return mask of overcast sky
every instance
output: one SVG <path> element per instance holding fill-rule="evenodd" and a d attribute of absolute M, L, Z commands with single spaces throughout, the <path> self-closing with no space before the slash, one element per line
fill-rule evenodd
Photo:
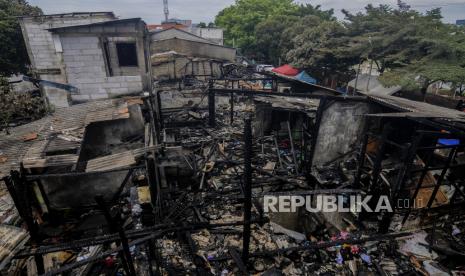
<path fill-rule="evenodd" d="M 118 16 L 123 18 L 132 17 L 142 17 L 148 24 L 153 23 L 158 23 L 164 18 L 163 9 L 163 0 L 29 0 L 29 3 L 40 7 L 46 14 L 85 11 L 112 11 Z M 216 14 L 224 8 L 234 3 L 234 0 L 169 0 L 170 18 L 191 19 L 195 22 L 208 22 L 213 21 Z M 443 12 L 444 21 L 454 23 L 456 19 L 465 19 L 465 0 L 403 0 L 416 9 L 422 11 L 437 7 L 441 7 Z M 353 12 L 361 11 L 366 4 L 371 3 L 376 5 L 381 3 L 396 6 L 397 0 L 374 1 L 366 0 L 300 0 L 301 3 L 310 3 L 314 5 L 319 4 L 325 9 L 334 8 L 337 16 L 342 19 L 340 11 L 343 8 Z"/>

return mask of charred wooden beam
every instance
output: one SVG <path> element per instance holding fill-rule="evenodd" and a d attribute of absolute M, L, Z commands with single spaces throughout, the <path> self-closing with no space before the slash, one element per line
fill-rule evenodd
<path fill-rule="evenodd" d="M 215 106 L 215 93 L 213 89 L 213 83 L 211 82 L 209 83 L 208 96 L 208 101 L 209 119 L 209 126 L 211 127 L 215 127 L 216 125 L 216 116 L 215 111 L 216 113 Z"/>
<path fill-rule="evenodd" d="M 251 225 L 251 219 L 252 197 L 252 154 L 253 156 L 252 147 L 252 134 L 251 119 L 246 117 L 244 124 L 244 198 L 244 215 L 243 238 L 243 243 L 242 260 L 247 263 L 249 256 L 249 252 Z"/>
<path fill-rule="evenodd" d="M 367 117 L 364 125 L 363 132 L 363 139 L 361 144 L 361 148 L 359 149 L 357 165 L 358 165 L 357 172 L 357 173 L 354 180 L 354 187 L 359 187 L 360 185 L 360 181 L 362 174 L 363 169 L 365 162 L 366 156 L 365 158 L 366 153 L 366 149 L 368 144 L 369 139 L 369 135 L 368 132 L 371 120 L 370 117 Z"/>
<path fill-rule="evenodd" d="M 239 254 L 235 248 L 230 247 L 229 249 L 228 247 L 228 251 L 232 259 L 234 260 L 240 271 L 244 276 L 246 276 L 250 275 L 250 274 L 247 269 L 247 268 L 242 259 L 241 259 Z"/>
<path fill-rule="evenodd" d="M 323 113 L 326 107 L 327 102 L 327 98 L 323 97 L 320 101 L 318 109 L 316 115 L 314 125 L 312 130 L 311 139 L 311 146 L 307 164 L 307 168 L 308 172 L 310 172 L 312 168 L 314 155 L 315 154 L 318 135 L 319 130 L 322 119 Z"/>
<path fill-rule="evenodd" d="M 429 199 L 427 206 L 430 209 L 436 197 L 438 191 L 445 177 L 447 172 L 449 169 L 451 163 L 454 158 L 457 148 L 455 148 L 451 150 L 448 156 L 445 167 L 443 168 L 441 173 L 436 183 L 436 185 Z"/>
<path fill-rule="evenodd" d="M 125 271 L 128 275 L 135 276 L 136 274 L 134 265 L 130 251 L 128 239 L 121 224 L 117 221 L 111 216 L 110 211 L 106 205 L 104 200 L 102 196 L 96 196 L 95 200 L 103 212 L 106 219 L 109 227 L 112 232 L 118 232 L 122 246 L 123 255 L 121 254 Z"/>

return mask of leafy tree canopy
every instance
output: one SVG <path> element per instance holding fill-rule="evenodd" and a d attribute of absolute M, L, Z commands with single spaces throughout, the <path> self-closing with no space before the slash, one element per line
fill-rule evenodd
<path fill-rule="evenodd" d="M 8 76 L 14 73 L 23 72 L 26 70 L 26 66 L 28 62 L 28 58 L 17 16 L 37 15 L 43 14 L 40 8 L 29 5 L 27 1 L 23 0 L 0 0 L 0 76 Z"/>
<path fill-rule="evenodd" d="M 343 10 L 345 21 L 335 21 L 332 10 L 322 10 L 320 6 L 300 5 L 290 0 L 236 0 L 235 4 L 221 11 L 216 18 L 216 24 L 225 29 L 226 43 L 241 48 L 244 54 L 252 58 L 277 65 L 286 62 L 307 70 L 313 75 L 321 80 L 329 78 L 347 81 L 355 75 L 354 66 L 366 60 L 374 61 L 379 69 L 383 73 L 380 79 L 385 85 L 402 85 L 407 89 L 421 89 L 424 93 L 430 84 L 438 80 L 449 82 L 458 87 L 465 82 L 465 28 L 443 23 L 440 8 L 421 13 L 405 5 L 394 8 L 387 5 L 367 5 L 364 12 L 353 13 Z"/>
<path fill-rule="evenodd" d="M 345 25 L 351 38 L 352 49 L 353 53 L 360 53 L 361 58 L 368 58 L 376 61 L 383 73 L 380 79 L 385 85 L 401 85 L 406 89 L 420 89 L 425 93 L 430 84 L 437 81 L 451 82 L 456 85 L 465 82 L 465 37 L 463 28 L 441 22 L 442 15 L 440 9 L 434 9 L 423 14 L 413 10 L 400 10 L 392 9 L 386 6 L 375 7 L 368 5 L 365 13 L 359 13 L 355 15 L 345 12 L 347 21 Z"/>
<path fill-rule="evenodd" d="M 320 6 L 304 5 L 300 5 L 291 0 L 236 0 L 235 4 L 228 7 L 221 11 L 216 17 L 215 24 L 225 29 L 225 43 L 240 48 L 244 54 L 252 58 L 265 62 L 271 62 L 276 64 L 278 59 L 282 56 L 280 46 L 282 41 L 281 36 L 286 27 L 295 22 L 301 17 L 308 15 L 315 15 L 324 18 L 333 19 L 333 10 L 321 11 Z"/>

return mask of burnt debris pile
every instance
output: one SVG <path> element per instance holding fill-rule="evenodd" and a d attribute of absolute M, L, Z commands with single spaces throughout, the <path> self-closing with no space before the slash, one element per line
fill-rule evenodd
<path fill-rule="evenodd" d="M 193 85 L 157 84 L 153 92 L 144 96 L 95 101 L 60 109 L 41 120 L 9 130 L 11 134 L 1 134 L 0 166 L 4 184 L 1 201 L 2 219 L 1 267 L 5 273 L 37 275 L 246 275 L 460 275 L 464 272 L 465 248 L 463 152 L 464 118 L 462 113 L 390 96 L 346 95 L 331 89 L 303 83 L 281 76 L 252 76 L 240 67 L 228 66 L 231 78 L 202 80 Z M 320 201 L 330 197 L 336 198 L 329 211 Z"/>

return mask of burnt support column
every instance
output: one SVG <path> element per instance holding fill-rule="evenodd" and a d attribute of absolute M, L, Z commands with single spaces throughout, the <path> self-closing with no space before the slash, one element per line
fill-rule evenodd
<path fill-rule="evenodd" d="M 155 161 L 153 157 L 154 156 L 149 156 L 146 160 L 146 164 L 148 177 L 150 190 L 151 200 L 153 207 L 157 206 L 156 205 L 156 199 L 158 195 L 158 191 L 157 186 L 158 181 L 156 173 L 156 168 Z"/>
<path fill-rule="evenodd" d="M 414 136 L 412 142 L 408 148 L 407 152 L 403 159 L 404 159 L 403 165 L 400 170 L 395 185 L 391 188 L 391 192 L 390 197 L 391 206 L 395 206 L 398 201 L 400 191 L 404 189 L 404 187 L 406 180 L 409 175 L 416 156 L 418 146 L 423 138 L 423 134 L 419 134 Z M 387 233 L 393 217 L 394 213 L 384 213 L 382 219 L 379 224 L 380 233 Z M 386 194 L 390 192 L 385 192 L 381 194 Z"/>
<path fill-rule="evenodd" d="M 382 162 L 384 155 L 385 151 L 386 141 L 391 130 L 391 128 L 390 124 L 386 124 L 383 129 L 382 134 L 380 138 L 379 145 L 377 151 L 376 157 L 374 161 L 372 174 L 371 185 L 371 190 L 374 190 L 378 191 L 378 185 L 377 187 L 379 177 L 382 169 Z"/>
<path fill-rule="evenodd" d="M 155 144 L 159 144 L 161 141 L 160 133 L 161 133 L 160 127 L 157 121 L 158 115 L 159 111 L 155 110 L 159 108 L 154 109 L 153 99 L 151 96 L 148 101 L 150 116 L 150 123 L 152 136 L 154 137 L 155 143 Z"/>
<path fill-rule="evenodd" d="M 214 127 L 216 126 L 216 122 L 215 105 L 215 94 L 213 90 L 213 82 L 211 82 L 209 83 L 208 96 L 208 101 L 209 119 L 209 125 L 210 127 Z"/>
<path fill-rule="evenodd" d="M 371 123 L 370 117 L 367 117 L 365 123 L 363 131 L 363 139 L 361 145 L 361 147 L 358 154 L 358 163 L 357 161 L 358 166 L 357 173 L 354 180 L 354 185 L 355 187 L 359 187 L 363 169 L 365 162 L 366 149 L 368 144 L 369 138 L 369 134 L 368 132 L 370 123 Z"/>
<path fill-rule="evenodd" d="M 252 137 L 251 118 L 246 118 L 244 126 L 244 215 L 243 238 L 243 244 L 242 259 L 244 263 L 247 263 L 249 256 L 249 249 L 251 229 L 251 219 L 252 197 L 252 153 Z"/>
<path fill-rule="evenodd" d="M 232 125 L 234 120 L 234 94 L 232 91 L 230 94 L 230 125 Z"/>
<path fill-rule="evenodd" d="M 21 174 L 17 171 L 11 171 L 9 177 L 5 177 L 4 181 L 9 192 L 17 209 L 20 216 L 26 224 L 34 247 L 41 243 L 40 239 L 38 225 L 36 224 L 32 215 L 32 211 L 30 203 L 31 201 L 29 195 L 30 195 L 29 190 L 23 169 L 21 169 L 22 173 Z M 43 256 L 40 254 L 35 254 L 34 257 L 38 274 L 44 274 L 45 270 L 43 260 Z"/>
<path fill-rule="evenodd" d="M 157 110 L 158 120 L 160 125 L 160 129 L 163 129 L 164 127 L 164 120 L 162 110 L 162 106 L 161 102 L 160 91 L 157 91 L 156 94 L 156 100 Z"/>
<path fill-rule="evenodd" d="M 321 99 L 320 100 L 319 106 L 317 110 L 313 128 L 312 130 L 311 139 L 311 146 L 308 161 L 307 168 L 308 172 L 311 172 L 312 168 L 314 155 L 315 153 L 318 135 L 319 130 L 322 119 L 323 113 L 326 108 L 327 99 L 325 97 Z"/>
<path fill-rule="evenodd" d="M 121 242 L 123 250 L 123 265 L 127 275 L 136 276 L 135 268 L 130 251 L 129 244 L 127 237 L 121 224 L 119 221 L 115 221 L 115 219 L 111 216 L 110 211 L 106 205 L 104 200 L 102 196 L 95 196 L 95 200 L 103 212 L 111 232 L 118 232 Z"/>
<path fill-rule="evenodd" d="M 411 212 L 412 208 L 414 208 L 415 207 L 411 205 L 413 204 L 411 203 L 416 204 L 415 201 L 421 188 L 423 182 L 430 168 L 434 153 L 434 149 L 432 149 L 428 154 L 424 164 L 424 168 L 421 173 L 419 180 L 416 186 L 413 194 L 410 198 L 409 203 L 409 207 L 403 218 L 401 226 L 402 225 L 403 226 L 406 222 Z"/>
<path fill-rule="evenodd" d="M 416 157 L 417 149 L 419 145 L 422 140 L 423 136 L 422 134 L 419 134 L 414 137 L 412 142 L 407 153 L 407 155 L 405 158 L 404 165 L 400 170 L 399 174 L 397 178 L 397 181 L 395 185 L 392 189 L 392 196 L 393 200 L 397 201 L 399 193 L 402 189 L 403 191 L 406 180 L 410 173 L 410 171 L 412 167 Z"/>
<path fill-rule="evenodd" d="M 447 159 L 445 166 L 442 170 L 442 171 L 437 181 L 431 196 L 429 199 L 427 206 L 429 208 L 431 208 L 432 205 L 439 189 L 444 179 L 452 161 L 453 161 L 457 148 L 452 148 Z"/>

